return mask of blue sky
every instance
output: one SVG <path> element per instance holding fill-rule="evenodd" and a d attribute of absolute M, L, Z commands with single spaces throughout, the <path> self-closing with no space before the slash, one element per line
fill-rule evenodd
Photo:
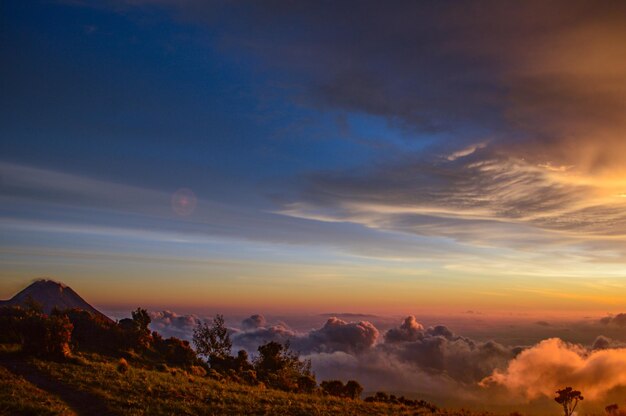
<path fill-rule="evenodd" d="M 8 297 L 32 279 L 44 275 L 65 281 L 103 304 L 219 305 L 232 308 L 318 309 L 401 310 L 421 307 L 449 310 L 477 309 L 572 310 L 585 301 L 585 308 L 605 310 L 621 306 L 626 227 L 622 194 L 626 193 L 623 138 L 624 33 L 619 4 L 596 8 L 579 1 L 562 14 L 558 5 L 493 6 L 487 14 L 473 4 L 422 3 L 360 4 L 176 2 L 148 1 L 68 1 L 2 2 L 0 66 L 0 230 L 1 297 Z M 191 190 L 198 202 L 191 216 L 179 216 L 172 207 L 172 195 L 182 188 Z"/>

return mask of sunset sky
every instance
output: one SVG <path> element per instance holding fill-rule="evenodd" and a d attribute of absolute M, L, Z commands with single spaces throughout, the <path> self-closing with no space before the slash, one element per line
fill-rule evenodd
<path fill-rule="evenodd" d="M 67 283 L 90 302 L 103 307 L 147 307 L 254 312 L 464 313 L 573 314 L 624 312 L 626 302 L 626 1 L 367 2 L 223 2 L 159 0 L 0 1 L 0 218 L 0 299 L 7 299 L 36 278 L 45 276 Z"/>

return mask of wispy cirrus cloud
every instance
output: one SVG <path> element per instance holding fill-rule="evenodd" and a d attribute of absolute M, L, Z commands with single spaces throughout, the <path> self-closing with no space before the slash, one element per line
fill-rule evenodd
<path fill-rule="evenodd" d="M 285 203 L 284 214 L 326 221 L 351 221 L 378 229 L 387 229 L 429 236 L 443 236 L 472 244 L 506 245 L 514 248 L 568 246 L 598 247 L 609 241 L 614 249 L 621 252 L 626 234 L 626 200 L 619 195 L 617 186 L 584 179 L 568 171 L 558 172 L 527 160 L 498 153 L 488 147 L 462 156 L 447 158 L 407 157 L 371 168 L 365 167 L 360 171 L 319 173 L 308 177 L 301 193 L 293 197 L 294 203 Z"/>

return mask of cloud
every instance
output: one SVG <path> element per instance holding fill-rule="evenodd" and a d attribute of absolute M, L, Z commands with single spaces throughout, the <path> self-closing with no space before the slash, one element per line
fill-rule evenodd
<path fill-rule="evenodd" d="M 232 335 L 233 346 L 238 349 L 244 349 L 253 354 L 257 353 L 257 347 L 271 341 L 282 343 L 291 342 L 299 336 L 295 331 L 283 324 L 279 324 L 266 327 L 258 327 L 245 329 L 241 331 L 235 331 Z"/>
<path fill-rule="evenodd" d="M 348 322 L 331 316 L 320 328 L 307 331 L 297 331 L 282 323 L 271 324 L 261 315 L 255 314 L 243 320 L 240 328 L 231 328 L 234 350 L 242 348 L 255 355 L 259 345 L 270 341 L 287 342 L 306 359 L 310 359 L 319 380 L 332 379 L 358 379 L 368 391 L 380 390 L 402 394 L 417 393 L 430 396 L 447 403 L 481 403 L 488 398 L 492 405 L 514 402 L 521 407 L 525 401 L 544 398 L 551 399 L 557 389 L 569 385 L 581 390 L 589 402 L 600 402 L 615 388 L 626 387 L 626 350 L 624 342 L 601 335 L 591 339 L 588 347 L 556 338 L 547 339 L 530 346 L 512 346 L 493 341 L 481 341 L 456 334 L 443 324 L 425 327 L 413 316 L 407 316 L 396 326 L 382 333 L 368 321 Z M 184 337 L 184 331 L 190 334 L 197 321 L 195 316 L 164 311 L 151 313 L 153 328 L 171 335 Z M 593 320 L 585 330 L 590 334 L 608 327 Z M 573 323 L 564 332 L 570 332 L 582 323 Z M 536 325 L 534 321 L 528 321 L 529 328 Z"/>
<path fill-rule="evenodd" d="M 313 353 L 342 351 L 355 354 L 372 347 L 376 342 L 379 336 L 379 332 L 374 325 L 366 321 L 349 323 L 332 316 L 321 328 L 304 333 L 297 333 L 282 323 L 270 326 L 265 326 L 265 319 L 259 315 L 253 315 L 243 321 L 242 330 L 233 335 L 233 343 L 254 353 L 257 346 L 270 341 L 284 342 L 289 341 L 293 349 L 305 354 Z"/>
<path fill-rule="evenodd" d="M 478 342 L 455 334 L 445 326 L 439 325 L 425 329 L 413 316 L 407 316 L 399 326 L 388 330 L 383 337 L 372 323 L 366 321 L 354 322 L 347 322 L 332 316 L 321 328 L 302 333 L 291 330 L 283 325 L 249 328 L 233 334 L 233 343 L 255 354 L 257 346 L 268 341 L 289 342 L 293 349 L 319 363 L 323 363 L 326 373 L 342 378 L 348 377 L 351 373 L 339 363 L 343 363 L 353 368 L 355 362 L 366 365 L 369 376 L 373 378 L 375 371 L 387 374 L 389 369 L 375 367 L 374 362 L 386 365 L 393 362 L 393 367 L 401 369 L 403 373 L 416 371 L 422 374 L 429 374 L 428 378 L 444 377 L 446 384 L 455 383 L 475 384 L 488 375 L 496 368 L 504 368 L 509 360 L 519 353 L 520 348 L 509 348 L 495 342 Z M 397 374 L 391 381 L 407 376 L 405 374 Z M 383 388 L 384 384 L 380 383 L 376 388 Z M 338 361 L 332 366 L 327 363 Z"/>
<path fill-rule="evenodd" d="M 607 349 L 611 347 L 612 341 L 610 338 L 603 336 L 598 336 L 594 341 L 591 348 L 592 350 L 596 350 Z"/>
<path fill-rule="evenodd" d="M 266 325 L 266 321 L 264 316 L 257 314 L 255 314 L 243 320 L 241 324 L 242 328 L 242 329 L 247 330 L 263 327 Z"/>
<path fill-rule="evenodd" d="M 162 311 L 150 312 L 151 323 L 150 328 L 155 331 L 166 337 L 170 337 L 172 336 L 188 340 L 190 340 L 193 329 L 194 329 L 201 320 L 195 315 L 178 315 L 177 313 L 166 310 Z"/>
<path fill-rule="evenodd" d="M 440 3 L 401 1 L 393 4 L 340 2 L 320 10 L 314 5 L 280 1 L 235 6 L 227 3 L 157 1 L 125 2 L 129 5 L 157 4 L 168 9 L 179 22 L 211 27 L 220 26 L 218 42 L 254 56 L 280 78 L 297 78 L 298 104 L 351 114 L 365 114 L 387 120 L 390 130 L 401 128 L 420 146 L 405 145 L 354 170 L 314 172 L 283 197 L 282 214 L 319 221 L 350 222 L 371 228 L 455 239 L 464 243 L 549 250 L 556 246 L 588 252 L 590 257 L 604 255 L 607 240 L 620 257 L 626 250 L 626 199 L 618 197 L 625 192 L 626 135 L 626 48 L 625 5 L 619 2 L 598 4 L 590 1 L 523 2 L 514 6 L 494 0 L 460 4 L 453 8 Z"/>
<path fill-rule="evenodd" d="M 620 2 L 598 4 L 587 0 L 519 3 L 513 6 L 497 1 L 458 4 L 451 8 L 444 4 L 403 1 L 392 3 L 364 2 L 343 2 L 330 5 L 321 11 L 312 3 L 294 5 L 287 0 L 234 6 L 228 3 L 195 1 L 181 2 L 157 0 L 127 3 L 132 5 L 157 4 L 169 8 L 179 21 L 213 27 L 220 24 L 221 42 L 230 47 L 238 47 L 281 76 L 298 74 L 299 103 L 383 117 L 392 125 L 419 131 L 440 132 L 436 139 L 445 146 L 454 145 L 446 154 L 464 156 L 476 141 L 476 135 L 488 135 L 496 146 L 534 163 L 573 166 L 583 172 L 596 174 L 611 169 L 621 169 L 626 158 L 626 146 L 621 139 L 625 133 L 626 88 L 625 29 L 623 22 L 626 6 Z"/>
<path fill-rule="evenodd" d="M 582 391 L 585 397 L 591 400 L 603 399 L 613 388 L 626 386 L 626 349 L 598 349 L 590 351 L 579 345 L 566 343 L 559 339 L 553 338 L 542 341 L 536 345 L 523 351 L 514 359 L 510 362 L 505 370 L 495 370 L 493 374 L 482 380 L 481 384 L 486 387 L 494 385 L 504 387 L 511 393 L 529 399 L 534 399 L 542 396 L 552 397 L 557 389 L 567 386 L 573 386 Z"/>
<path fill-rule="evenodd" d="M 367 321 L 353 322 L 349 323 L 340 319 L 335 317 L 330 317 L 322 328 L 310 332 L 298 345 L 303 346 L 305 351 L 330 352 L 341 351 L 351 353 L 358 353 L 372 347 L 378 339 L 379 335 L 379 331 L 374 325 Z"/>
<path fill-rule="evenodd" d="M 555 172 L 540 166 L 536 162 L 502 153 L 488 146 L 462 158 L 451 160 L 444 158 L 410 155 L 400 157 L 394 161 L 344 172 L 323 172 L 310 175 L 303 189 L 292 197 L 296 204 L 286 205 L 285 214 L 304 218 L 357 223 L 373 229 L 407 233 L 427 237 L 444 237 L 475 246 L 505 247 L 523 251 L 532 250 L 536 257 L 547 254 L 554 258 L 555 251 L 565 255 L 573 250 L 581 252 L 576 261 L 607 262 L 607 254 L 616 261 L 626 252 L 626 199 L 618 196 L 622 185 L 588 179 L 571 172 Z"/>
<path fill-rule="evenodd" d="M 433 374 L 445 374 L 460 383 L 474 383 L 480 380 L 497 368 L 503 368 L 509 360 L 515 356 L 521 349 L 508 347 L 492 341 L 478 342 L 455 334 L 444 325 L 439 325 L 425 329 L 417 322 L 413 316 L 408 316 L 399 327 L 388 330 L 384 337 L 385 341 L 380 348 L 403 362 L 410 363 L 423 371 Z"/>
<path fill-rule="evenodd" d="M 414 316 L 408 316 L 398 328 L 393 328 L 387 331 L 384 336 L 385 343 L 391 343 L 411 341 L 416 341 L 423 338 L 424 327 L 418 322 Z"/>
<path fill-rule="evenodd" d="M 611 325 L 615 326 L 622 327 L 626 326 L 626 313 L 619 313 L 619 314 L 607 316 L 600 319 L 600 323 L 607 325 Z"/>
<path fill-rule="evenodd" d="M 418 252 L 435 256 L 437 251 L 444 253 L 447 249 L 392 233 L 384 233 L 354 224 L 329 224 L 266 211 L 257 207 L 229 203 L 198 196 L 196 211 L 190 217 L 181 217 L 172 212 L 171 201 L 174 188 L 170 192 L 106 181 L 90 177 L 29 166 L 0 162 L 0 201 L 6 209 L 0 220 L 0 227 L 11 227 L 12 232 L 40 230 L 49 232 L 131 237 L 174 243 L 182 242 L 214 244 L 217 238 L 224 246 L 244 240 L 249 243 L 327 247 L 331 246 L 350 254 L 386 258 L 394 258 L 402 255 L 412 257 Z"/>

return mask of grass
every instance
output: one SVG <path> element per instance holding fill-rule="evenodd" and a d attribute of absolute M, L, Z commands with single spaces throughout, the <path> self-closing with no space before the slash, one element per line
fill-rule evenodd
<path fill-rule="evenodd" d="M 118 370 L 118 360 L 98 355 L 83 355 L 67 362 L 58 362 L 35 359 L 25 359 L 24 364 L 42 377 L 62 387 L 61 392 L 74 392 L 71 408 L 83 414 L 144 415 L 310 415 L 362 415 L 366 416 L 393 415 L 432 415 L 425 409 L 378 403 L 367 403 L 360 400 L 339 399 L 315 394 L 311 395 L 290 393 L 224 381 L 218 381 L 205 377 L 192 376 L 181 370 L 163 372 L 138 368 L 131 365 L 124 373 Z M 0 409 L 7 409 L 8 414 L 68 415 L 72 414 L 63 402 L 2 369 L 2 386 L 0 398 Z M 81 400 L 91 404 L 91 409 L 82 408 Z M 26 413 L 27 406 L 33 406 L 31 413 Z M 9 408 L 12 402 L 17 406 Z M 15 396 L 21 397 L 16 402 Z M 442 413 L 450 415 L 459 413 Z"/>
<path fill-rule="evenodd" d="M 20 376 L 15 375 L 0 365 L 0 415 L 22 415 L 26 416 L 31 415 L 74 415 L 75 413 L 70 410 L 69 406 L 53 395 L 38 388 Z"/>

